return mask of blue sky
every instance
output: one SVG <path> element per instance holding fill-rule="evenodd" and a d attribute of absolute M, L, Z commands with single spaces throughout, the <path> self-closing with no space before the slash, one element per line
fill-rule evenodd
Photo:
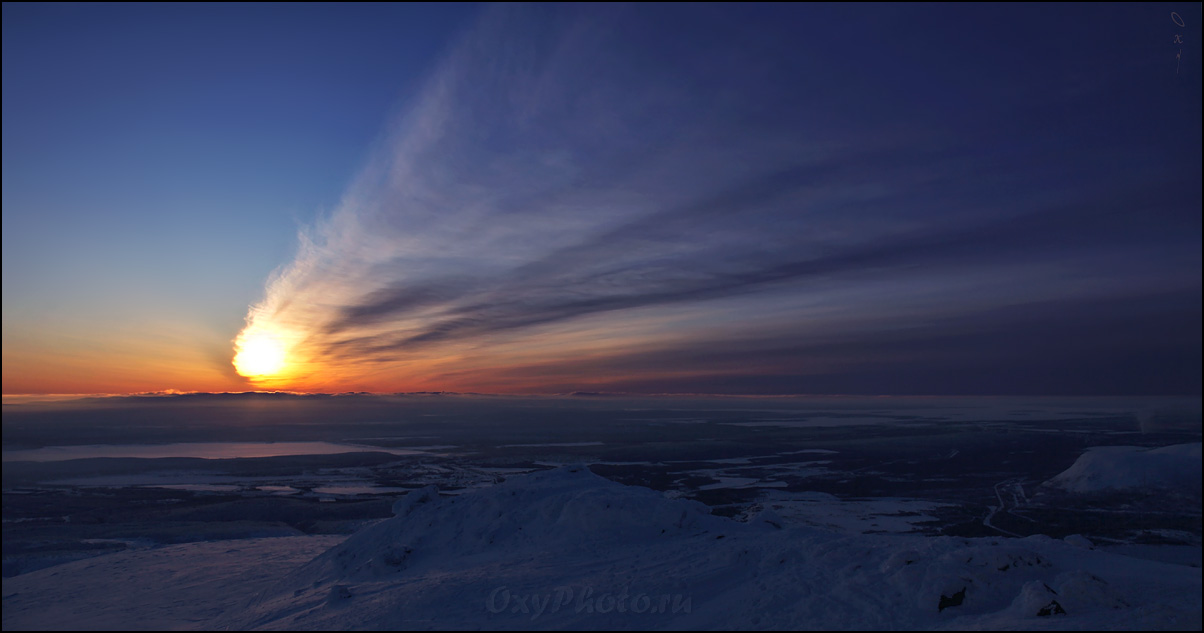
<path fill-rule="evenodd" d="M 307 222 L 334 203 L 359 166 L 389 113 L 423 75 L 471 11 L 466 7 L 251 5 L 208 7 L 197 5 L 9 5 L 5 10 L 4 175 L 5 252 L 15 266 L 42 269 L 65 285 L 47 289 L 43 275 L 9 274 L 6 258 L 5 290 L 14 285 L 32 296 L 106 285 L 102 277 L 137 275 L 162 288 L 214 278 L 212 300 L 228 294 L 231 283 L 239 285 L 246 304 L 261 290 L 262 278 L 291 255 L 295 240 L 288 224 Z M 146 271 L 150 262 L 168 265 L 169 270 Z"/>
<path fill-rule="evenodd" d="M 757 393 L 1200 393 L 1200 37 L 1198 5 L 708 5 L 571 6 L 315 5 L 4 5 L 4 392 L 264 388 L 331 390 L 621 391 Z M 230 364 L 234 336 L 239 349 L 267 336 L 287 351 L 287 371 L 241 379 Z M 1176 34 L 1186 41 L 1176 74 Z"/>

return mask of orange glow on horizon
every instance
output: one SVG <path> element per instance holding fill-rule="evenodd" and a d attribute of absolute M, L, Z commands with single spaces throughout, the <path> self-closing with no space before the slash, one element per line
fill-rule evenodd
<path fill-rule="evenodd" d="M 476 341 L 453 341 L 394 350 L 391 354 L 341 355 L 338 346 L 333 347 L 297 323 L 263 318 L 264 311 L 257 314 L 235 338 L 177 319 L 138 328 L 106 329 L 100 338 L 93 331 L 51 332 L 40 324 L 9 325 L 4 347 L 4 394 L 135 394 L 173 391 L 206 392 L 286 391 L 298 393 L 393 392 L 434 391 L 533 394 L 610 390 L 609 384 L 620 378 L 624 382 L 668 377 L 666 368 L 630 366 L 618 361 L 624 354 L 652 349 L 667 342 L 660 332 L 656 338 L 636 332 L 619 339 L 603 337 L 596 321 L 541 328 L 539 336 L 494 336 L 486 346 Z"/>
<path fill-rule="evenodd" d="M 5 340 L 3 350 L 3 394 L 128 394 L 174 390 L 217 392 L 247 390 L 247 381 L 236 374 L 226 354 L 224 363 L 220 361 L 222 352 L 229 349 L 229 338 L 186 323 L 175 322 L 168 324 L 152 324 L 137 328 L 94 327 L 92 331 L 51 330 L 40 324 L 15 324 Z"/>

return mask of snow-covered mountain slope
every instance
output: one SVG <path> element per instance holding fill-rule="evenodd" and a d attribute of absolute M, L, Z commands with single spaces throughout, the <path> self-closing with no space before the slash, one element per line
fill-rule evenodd
<path fill-rule="evenodd" d="M 1126 557 L 1094 550 L 1083 538 L 1068 542 L 1041 536 L 1018 539 L 967 539 L 905 535 L 843 535 L 785 525 L 780 517 L 767 512 L 743 523 L 709 514 L 704 505 L 610 482 L 577 465 L 513 478 L 499 485 L 453 497 L 440 497 L 432 487 L 416 491 L 396 502 L 396 516 L 361 531 L 256 595 L 246 606 L 205 628 L 328 629 L 488 629 L 947 628 L 1200 629 L 1201 569 Z"/>
<path fill-rule="evenodd" d="M 1189 443 L 1152 449 L 1130 446 L 1115 446 L 1093 447 L 1080 456 L 1072 466 L 1047 482 L 1047 485 L 1070 492 L 1087 493 L 1092 492 L 1138 490 L 1172 490 L 1199 495 L 1201 491 L 1201 443 Z"/>
<path fill-rule="evenodd" d="M 79 560 L 3 579 L 3 630 L 194 630 L 212 628 L 215 619 L 238 611 L 246 602 L 247 597 L 274 579 L 291 572 L 346 537 L 328 536 L 293 536 L 207 541 L 151 547 L 137 546 L 115 553 Z"/>

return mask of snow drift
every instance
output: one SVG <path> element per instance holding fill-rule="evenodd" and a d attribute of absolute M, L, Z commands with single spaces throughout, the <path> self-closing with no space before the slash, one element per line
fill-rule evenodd
<path fill-rule="evenodd" d="M 1199 628 L 1200 569 L 1114 555 L 1041 536 L 1018 539 L 964 539 L 907 535 L 846 535 L 783 525 L 781 517 L 761 514 L 743 523 L 709 514 L 705 506 L 645 489 L 615 484 L 578 465 L 514 478 L 494 487 L 442 498 L 432 486 L 415 491 L 395 503 L 395 517 L 364 529 L 276 583 L 214 627 L 285 629 L 494 629 L 829 628 Z"/>

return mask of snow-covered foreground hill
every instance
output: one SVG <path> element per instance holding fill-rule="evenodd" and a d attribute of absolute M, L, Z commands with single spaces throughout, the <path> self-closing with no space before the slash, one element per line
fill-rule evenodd
<path fill-rule="evenodd" d="M 742 522 L 709 514 L 706 505 L 603 479 L 581 465 L 514 477 L 501 484 L 452 497 L 442 496 L 432 487 L 414 491 L 395 503 L 396 516 L 365 528 L 305 564 L 303 555 L 286 556 L 287 541 L 297 553 L 316 543 L 297 538 L 183 545 L 79 561 L 4 580 L 5 629 L 56 626 L 98 628 L 122 620 L 162 628 L 172 607 L 188 615 L 173 626 L 212 629 L 634 629 L 819 628 L 1200 629 L 1201 569 L 1103 553 L 1081 537 L 1056 540 L 1047 537 L 971 539 L 877 534 L 842 535 L 789 525 L 769 511 Z M 75 603 L 92 603 L 75 617 L 39 618 L 31 610 L 41 592 L 61 591 L 65 578 L 78 593 Z M 113 595 L 122 582 L 132 588 L 166 569 L 176 570 L 154 584 L 155 600 L 143 602 L 135 592 L 120 600 Z M 274 561 L 270 571 L 255 562 L 260 556 Z M 125 563 L 124 576 L 111 568 Z"/>
<path fill-rule="evenodd" d="M 275 584 L 227 622 L 235 627 L 302 628 L 827 628 L 1199 628 L 1201 570 L 1122 557 L 1046 537 L 1018 539 L 968 539 L 872 535 L 841 536 L 821 531 L 783 526 L 781 518 L 766 512 L 745 523 L 711 515 L 705 506 L 638 487 L 623 486 L 597 476 L 584 467 L 567 467 L 512 479 L 491 489 L 445 499 L 430 488 L 411 493 L 396 504 L 396 517 L 364 530 Z"/>

